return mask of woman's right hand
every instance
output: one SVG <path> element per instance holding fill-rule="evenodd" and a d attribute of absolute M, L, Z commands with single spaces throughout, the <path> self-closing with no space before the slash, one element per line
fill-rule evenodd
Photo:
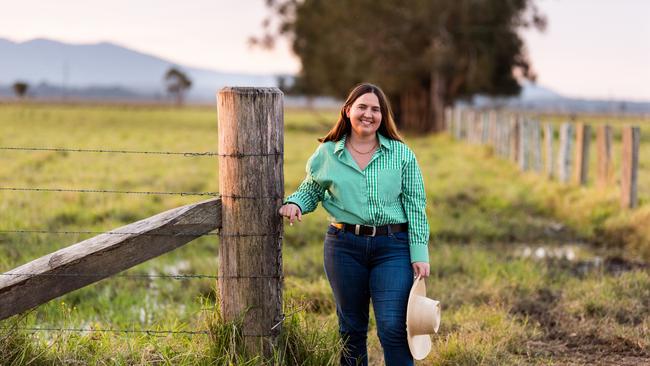
<path fill-rule="evenodd" d="M 279 210 L 279 214 L 289 219 L 290 223 L 290 225 L 293 225 L 293 221 L 297 218 L 297 221 L 301 221 L 302 215 L 301 210 L 299 206 L 293 203 L 287 203 L 282 206 Z"/>

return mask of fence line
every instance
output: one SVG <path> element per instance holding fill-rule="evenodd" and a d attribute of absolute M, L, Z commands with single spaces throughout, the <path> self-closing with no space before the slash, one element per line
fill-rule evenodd
<path fill-rule="evenodd" d="M 201 157 L 205 156 L 214 157 L 238 157 L 236 158 L 251 156 L 273 156 L 282 155 L 284 152 L 262 153 L 248 153 L 226 154 L 222 154 L 215 152 L 183 152 L 161 151 L 131 150 L 99 149 L 64 148 L 36 147 L 14 147 L 0 146 L 0 150 L 17 151 L 38 151 L 61 152 L 90 153 L 132 154 L 157 155 L 181 155 L 187 157 Z"/>
<path fill-rule="evenodd" d="M 3 328 L 0 328 L 0 330 L 16 330 L 36 332 L 77 332 L 81 333 L 86 332 L 117 333 L 136 333 L 153 335 L 166 334 L 175 334 L 198 335 L 208 335 L 211 333 L 207 330 L 191 331 L 158 330 L 148 329 L 143 330 L 129 329 L 95 329 L 73 328 L 62 328 L 40 327 L 7 327 Z"/>
<path fill-rule="evenodd" d="M 274 200 L 279 199 L 285 199 L 281 196 L 257 196 L 235 195 L 224 195 L 217 192 L 177 192 L 155 191 L 127 191 L 111 190 L 89 189 L 76 189 L 54 188 L 32 188 L 10 187 L 0 187 L 0 191 L 16 191 L 49 192 L 60 192 L 83 193 L 117 194 L 151 195 L 167 195 L 190 196 L 209 196 L 222 198 L 243 199 L 270 199 Z"/>
<path fill-rule="evenodd" d="M 0 276 L 14 277 L 29 276 L 30 278 L 37 277 L 75 277 L 94 278 L 99 277 L 103 278 L 110 277 L 133 278 L 140 279 L 156 279 L 160 278 L 179 279 L 208 279 L 231 278 L 283 278 L 283 276 L 273 275 L 248 275 L 244 276 L 234 275 L 217 275 L 195 274 L 182 275 L 168 274 L 153 275 L 147 274 L 123 274 L 101 273 L 39 273 L 30 273 L 26 272 L 16 273 L 1 273 Z"/>
<path fill-rule="evenodd" d="M 36 151 L 59 152 L 92 153 L 130 154 L 159 155 L 180 155 L 188 157 L 203 156 L 217 156 L 217 152 L 182 152 L 160 151 L 129 150 L 101 149 L 92 149 L 70 148 L 33 147 L 18 147 L 0 146 L 0 150 L 15 151 Z"/>
<path fill-rule="evenodd" d="M 109 328 L 105 329 L 67 328 L 41 327 L 15 327 L 6 327 L 0 328 L 0 330 L 16 330 L 36 332 L 74 332 L 81 333 L 88 332 L 121 333 L 129 333 L 155 335 L 164 334 L 175 334 L 198 335 L 207 335 L 212 334 L 207 330 L 197 330 L 193 331 L 145 329 L 121 329 Z M 269 331 L 273 331 L 287 319 L 304 310 L 313 302 L 307 301 L 287 314 L 282 313 L 279 321 L 274 324 Z M 214 309 L 200 309 L 212 311 Z"/>
<path fill-rule="evenodd" d="M 222 313 L 226 322 L 246 315 L 243 326 L 245 347 L 252 353 L 270 355 L 270 346 L 279 339 L 279 325 L 287 318 L 282 309 L 282 239 L 283 221 L 276 211 L 284 196 L 283 163 L 283 104 L 281 91 L 276 88 L 225 88 L 219 92 L 219 153 L 37 147 L 0 147 L 3 151 L 45 151 L 75 153 L 99 153 L 196 156 L 216 156 L 220 157 L 219 182 L 221 192 L 167 192 L 85 189 L 2 187 L 1 191 L 59 192 L 119 194 L 199 196 L 213 196 L 219 198 L 175 208 L 125 226 L 105 236 L 99 235 L 49 254 L 0 275 L 0 320 L 33 308 L 52 299 L 108 277 L 187 279 L 192 278 L 218 279 Z M 122 271 L 186 244 L 194 238 L 220 228 L 218 235 L 223 238 L 219 247 L 219 275 L 162 275 L 117 274 Z M 174 331 L 99 329 L 106 332 L 181 333 Z M 30 328 L 34 331 L 90 331 L 82 328 Z M 4 230 L 22 234 L 52 234 L 45 230 Z M 265 237 L 260 240 L 228 240 L 236 237 Z M 250 160 L 244 157 L 275 157 L 271 159 Z M 57 233 L 93 234 L 79 230 Z M 271 153 L 247 153 L 261 148 Z M 191 331 L 190 334 L 207 334 L 206 331 Z M 247 194 L 260 191 L 259 197 Z M 57 277 L 72 278 L 62 282 Z M 168 235 L 175 230 L 183 234 Z M 251 219 L 264 216 L 265 220 Z M 249 198 L 254 201 L 236 201 Z M 155 240 L 149 236 L 163 237 Z"/>
<path fill-rule="evenodd" d="M 64 235 L 93 234 L 118 235 L 138 235 L 160 237 L 188 236 L 217 236 L 220 234 L 218 233 L 195 234 L 191 233 L 172 233 L 168 234 L 148 233 L 123 232 L 99 231 L 60 231 L 38 230 L 0 230 L 0 234 L 60 234 Z"/>
<path fill-rule="evenodd" d="M 567 122 L 560 124 L 557 153 L 554 152 L 554 127 L 549 123 L 542 124 L 529 116 L 511 112 L 482 111 L 459 108 L 444 114 L 453 120 L 449 121 L 452 136 L 458 140 L 463 140 L 473 144 L 478 143 L 491 145 L 498 156 L 515 162 L 523 172 L 532 169 L 551 179 L 556 179 L 564 184 L 571 181 L 575 184 L 584 185 L 588 184 L 590 150 L 592 130 L 591 125 L 580 123 L 576 124 Z M 639 127 L 624 126 L 622 136 L 621 197 L 621 207 L 634 208 L 638 203 L 637 185 L 638 177 L 640 133 Z M 597 187 L 602 188 L 613 182 L 611 165 L 612 129 L 609 125 L 599 126 L 596 131 Z"/>
<path fill-rule="evenodd" d="M 232 237 L 262 237 L 278 235 L 278 233 L 244 234 L 224 234 L 220 232 L 212 232 L 203 234 L 199 233 L 165 233 L 167 234 L 150 233 L 120 232 L 85 231 L 59 231 L 37 230 L 0 230 L 0 234 L 4 233 L 21 234 L 62 234 L 66 235 L 79 234 L 92 234 L 115 235 L 137 235 L 142 236 L 165 237 L 179 237 L 186 236 L 190 237 L 205 236 Z M 278 236 L 282 239 L 282 234 Z"/>
<path fill-rule="evenodd" d="M 167 195 L 190 196 L 219 196 L 219 192 L 179 192 L 157 191 L 131 191 L 111 190 L 89 189 L 77 189 L 55 188 L 34 188 L 12 187 L 0 187 L 0 191 L 22 191 L 45 192 L 61 192 L 84 193 L 93 193 L 116 194 L 152 195 Z"/>

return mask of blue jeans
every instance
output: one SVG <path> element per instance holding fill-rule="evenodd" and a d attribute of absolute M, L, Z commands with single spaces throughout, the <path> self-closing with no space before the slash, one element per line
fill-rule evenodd
<path fill-rule="evenodd" d="M 367 337 L 369 314 L 369 300 L 372 299 L 378 334 L 384 353 L 385 366 L 405 366 L 414 365 L 407 342 L 406 327 L 406 310 L 409 292 L 413 282 L 413 276 L 408 241 L 408 233 L 403 232 L 373 237 L 361 236 L 330 226 L 327 232 L 324 245 L 324 261 L 325 271 L 335 297 L 340 334 L 345 344 L 345 349 L 341 357 L 341 365 L 367 365 Z"/>

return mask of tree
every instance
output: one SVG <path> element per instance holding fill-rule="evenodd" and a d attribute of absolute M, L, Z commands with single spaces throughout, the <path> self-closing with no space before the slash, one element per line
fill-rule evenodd
<path fill-rule="evenodd" d="M 171 67 L 165 74 L 164 79 L 166 86 L 167 92 L 174 97 L 177 106 L 181 106 L 183 104 L 186 91 L 192 86 L 192 82 L 185 73 L 174 67 Z"/>
<path fill-rule="evenodd" d="M 276 37 L 288 37 L 297 56 L 301 59 L 302 67 L 294 87 L 296 92 L 342 96 L 355 84 L 364 81 L 376 82 L 390 95 L 398 122 L 402 128 L 417 131 L 441 131 L 444 107 L 451 105 L 458 99 L 467 99 L 478 93 L 503 96 L 519 94 L 521 79 L 535 80 L 535 75 L 518 32 L 520 28 L 534 27 L 542 30 L 547 22 L 534 5 L 533 0 L 411 0 L 407 1 L 387 0 L 266 0 L 271 13 L 263 25 L 265 34 L 252 42 L 267 47 L 272 47 Z"/>
<path fill-rule="evenodd" d="M 26 95 L 29 88 L 29 85 L 25 82 L 20 81 L 16 81 L 12 86 L 13 90 L 15 94 L 19 99 L 23 99 Z"/>

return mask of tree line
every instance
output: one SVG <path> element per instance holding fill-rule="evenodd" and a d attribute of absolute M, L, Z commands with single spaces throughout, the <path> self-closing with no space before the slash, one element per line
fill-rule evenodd
<path fill-rule="evenodd" d="M 192 87 L 192 80 L 182 71 L 176 67 L 171 67 L 164 73 L 163 80 L 167 92 L 174 101 L 177 106 L 181 106 L 184 102 L 187 91 Z M 21 100 L 25 99 L 28 95 L 30 87 L 29 83 L 25 81 L 17 81 L 12 84 L 12 89 L 16 97 Z"/>
<path fill-rule="evenodd" d="M 263 34 L 250 40 L 254 44 L 272 48 L 278 38 L 285 37 L 289 40 L 295 53 L 301 60 L 302 68 L 290 91 L 302 94 L 342 96 L 353 85 L 367 80 L 379 85 L 389 94 L 400 128 L 422 132 L 442 130 L 444 108 L 458 100 L 469 99 L 476 94 L 499 96 L 511 96 L 520 93 L 520 82 L 525 79 L 534 81 L 536 77 L 519 31 L 526 28 L 545 29 L 546 19 L 539 11 L 532 0 L 352 0 L 266 0 L 269 14 L 262 24 Z"/>

